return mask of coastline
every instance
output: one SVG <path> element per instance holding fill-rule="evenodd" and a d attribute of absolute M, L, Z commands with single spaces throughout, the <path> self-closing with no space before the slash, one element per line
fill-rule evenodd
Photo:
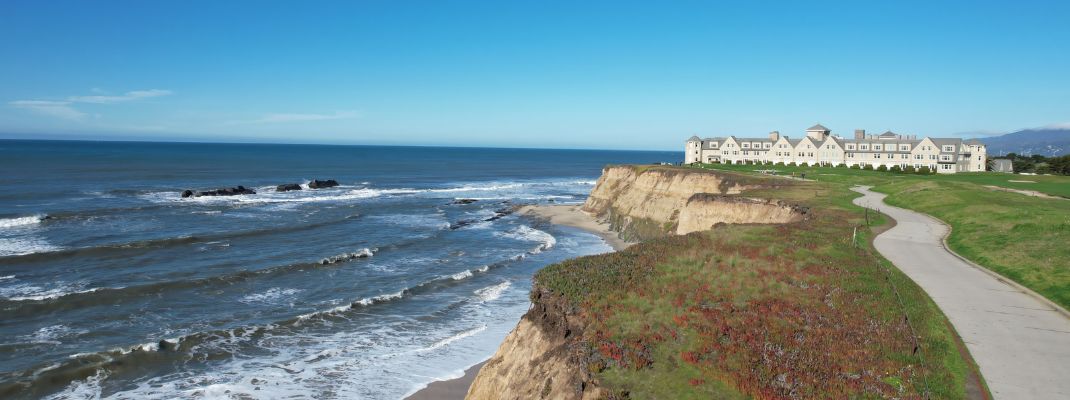
<path fill-rule="evenodd" d="M 529 205 L 520 207 L 516 212 L 524 216 L 543 219 L 553 224 L 574 227 L 598 235 L 617 252 L 635 244 L 622 240 L 615 231 L 610 230 L 609 224 L 598 221 L 591 215 L 581 210 L 583 204 L 569 204 L 565 205 Z M 471 385 L 479 371 L 487 361 L 483 361 L 465 370 L 463 376 L 458 378 L 433 382 L 416 392 L 406 397 L 405 400 L 422 400 L 441 399 L 445 400 L 464 399 Z"/>
<path fill-rule="evenodd" d="M 583 204 L 560 204 L 556 205 L 533 205 L 523 206 L 518 209 L 517 213 L 526 216 L 544 219 L 553 224 L 574 227 L 598 235 L 617 252 L 624 249 L 636 243 L 626 241 L 620 238 L 617 232 L 611 230 L 609 224 L 595 219 L 592 215 L 582 210 Z"/>

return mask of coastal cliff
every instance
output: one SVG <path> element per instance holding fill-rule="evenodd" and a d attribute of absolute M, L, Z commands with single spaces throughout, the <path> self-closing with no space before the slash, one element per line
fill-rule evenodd
<path fill-rule="evenodd" d="M 806 208 L 782 202 L 737 196 L 746 190 L 769 187 L 760 181 L 737 175 L 722 174 L 710 171 L 613 166 L 606 168 L 583 207 L 583 211 L 610 222 L 612 228 L 627 240 L 642 240 L 711 229 L 717 224 L 782 223 L 800 221 L 806 214 Z M 607 366 L 607 360 L 590 346 L 592 332 L 588 331 L 585 322 L 589 317 L 569 295 L 546 288 L 537 275 L 532 292 L 532 307 L 476 376 L 468 393 L 468 399 L 591 399 L 606 397 L 595 375 Z"/>
<path fill-rule="evenodd" d="M 951 326 L 924 292 L 898 270 L 885 267 L 864 238 L 871 236 L 863 210 L 849 205 L 855 194 L 844 185 L 687 168 L 614 166 L 605 169 L 584 208 L 588 215 L 609 221 L 617 232 L 644 241 L 616 252 L 575 258 L 545 267 L 534 275 L 530 310 L 477 375 L 467 394 L 470 399 L 618 399 L 671 398 L 719 399 L 882 398 L 981 398 L 967 395 L 965 371 L 973 367 L 959 352 Z"/>
<path fill-rule="evenodd" d="M 743 191 L 769 187 L 770 183 L 743 176 L 704 170 L 684 170 L 672 168 L 613 166 L 605 168 L 584 205 L 583 210 L 609 222 L 612 228 L 627 240 L 644 240 L 669 234 L 683 234 L 711 229 L 715 224 L 772 223 L 786 223 L 801 220 L 807 211 L 803 208 L 782 202 L 739 196 Z"/>

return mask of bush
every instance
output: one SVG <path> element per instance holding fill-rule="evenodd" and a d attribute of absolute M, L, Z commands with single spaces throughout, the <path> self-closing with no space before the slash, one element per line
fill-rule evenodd
<path fill-rule="evenodd" d="M 844 163 L 840 163 L 836 165 L 836 168 L 844 168 L 848 166 Z"/>
<path fill-rule="evenodd" d="M 866 164 L 862 169 L 864 170 L 871 171 L 874 169 L 872 165 L 870 164 Z"/>
<path fill-rule="evenodd" d="M 911 165 L 906 165 L 908 166 L 903 167 L 902 172 L 905 173 L 912 173 L 910 174 L 916 173 L 916 169 Z"/>
<path fill-rule="evenodd" d="M 932 172 L 928 166 L 921 166 L 916 170 L 916 174 L 923 175 L 927 175 L 932 173 Z"/>
<path fill-rule="evenodd" d="M 798 165 L 794 162 L 791 162 L 786 165 L 789 166 L 794 167 Z"/>
<path fill-rule="evenodd" d="M 879 165 L 876 169 L 877 171 L 886 172 L 888 171 L 888 167 L 887 166 L 882 164 L 883 165 Z"/>
<path fill-rule="evenodd" d="M 903 172 L 902 168 L 898 165 L 894 165 L 889 169 L 890 172 L 897 173 L 897 174 Z"/>

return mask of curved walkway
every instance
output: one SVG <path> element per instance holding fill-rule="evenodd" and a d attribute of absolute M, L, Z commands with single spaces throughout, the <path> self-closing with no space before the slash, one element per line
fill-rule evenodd
<path fill-rule="evenodd" d="M 927 215 L 888 205 L 883 202 L 885 195 L 870 191 L 867 186 L 852 189 L 865 195 L 854 200 L 854 204 L 879 210 L 897 221 L 897 225 L 876 237 L 874 243 L 876 249 L 926 291 L 948 318 L 964 341 L 996 399 L 1070 399 L 1070 319 L 1049 305 L 959 258 L 943 247 L 943 239 L 949 231 L 947 225 Z"/>

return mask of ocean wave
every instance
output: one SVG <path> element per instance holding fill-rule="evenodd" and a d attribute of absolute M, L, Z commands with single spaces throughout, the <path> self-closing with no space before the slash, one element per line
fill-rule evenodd
<path fill-rule="evenodd" d="M 50 300 L 73 294 L 93 293 L 104 288 L 85 288 L 87 282 L 76 282 L 72 283 L 58 282 L 55 287 L 48 288 L 28 283 L 21 283 L 9 286 L 0 287 L 0 300 L 13 302 Z"/>
<path fill-rule="evenodd" d="M 32 216 L 27 216 L 21 217 L 0 219 L 0 228 L 9 228 L 25 226 L 30 225 L 34 225 L 38 224 L 45 219 L 45 215 L 36 215 Z"/>
<path fill-rule="evenodd" d="M 257 303 L 272 303 L 284 298 L 288 298 L 304 290 L 291 288 L 284 289 L 277 287 L 275 287 L 263 292 L 251 294 L 243 297 L 237 301 L 248 304 Z"/>
<path fill-rule="evenodd" d="M 350 253 L 346 253 L 324 258 L 319 261 L 319 265 L 327 265 L 350 261 L 357 259 L 372 257 L 378 249 L 363 248 L 355 252 Z"/>
<path fill-rule="evenodd" d="M 454 280 L 461 280 L 469 278 L 473 276 L 473 272 L 470 270 L 466 270 L 452 275 L 450 275 L 450 278 Z"/>
<path fill-rule="evenodd" d="M 452 343 L 477 334 L 486 330 L 489 327 L 485 324 L 478 327 L 463 331 L 448 337 L 440 340 L 425 348 L 419 349 L 416 351 L 421 352 L 432 351 L 446 346 Z"/>
<path fill-rule="evenodd" d="M 508 231 L 495 233 L 499 236 L 524 241 L 531 241 L 538 242 L 541 244 L 528 253 L 536 254 L 549 249 L 556 245 L 556 238 L 552 235 L 548 233 L 525 225 L 523 225 Z"/>
<path fill-rule="evenodd" d="M 503 281 L 502 283 L 473 291 L 479 297 L 482 302 L 487 302 L 495 300 L 501 297 L 505 290 L 511 286 L 511 281 Z"/>
<path fill-rule="evenodd" d="M 73 248 L 62 248 L 50 245 L 42 241 L 32 242 L 22 239 L 21 243 L 12 241 L 17 239 L 10 239 L 0 238 L 0 265 L 2 265 L 5 257 L 19 257 L 12 259 L 20 263 L 40 261 L 54 262 L 60 258 L 71 256 L 81 256 L 119 252 L 132 252 L 143 251 L 180 245 L 201 244 L 268 235 L 300 232 L 341 223 L 357 218 L 360 214 L 353 214 L 340 219 L 336 219 L 306 224 L 300 224 L 280 226 L 264 229 L 256 229 L 201 235 L 183 235 L 163 238 L 142 240 L 122 243 L 115 243 Z"/>

